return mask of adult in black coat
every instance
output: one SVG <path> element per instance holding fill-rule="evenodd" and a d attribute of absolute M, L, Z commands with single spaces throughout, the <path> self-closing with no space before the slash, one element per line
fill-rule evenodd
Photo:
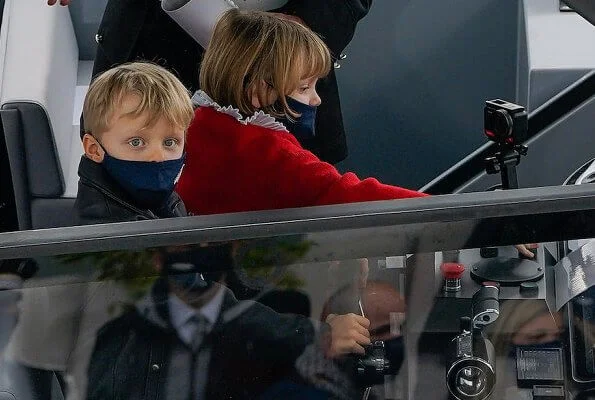
<path fill-rule="evenodd" d="M 96 345 L 89 367 L 87 400 L 109 399 L 188 399 L 193 389 L 193 374 L 197 364 L 191 349 L 181 340 L 172 323 L 168 300 L 169 293 L 167 279 L 161 278 L 154 286 L 151 294 L 132 311 L 104 326 L 98 334 Z M 278 314 L 263 305 L 253 302 L 238 302 L 229 291 L 221 287 L 225 291 L 219 317 L 212 330 L 203 340 L 203 345 L 209 349 L 210 357 L 203 398 L 210 399 L 249 399 L 256 398 L 274 384 L 290 375 L 296 360 L 314 338 L 314 331 L 311 323 L 305 318 Z M 307 393 L 326 398 L 323 393 L 299 383 Z"/>
<path fill-rule="evenodd" d="M 198 89 L 198 71 L 204 49 L 163 11 L 159 0 L 109 0 L 96 39 L 98 46 L 93 72 L 93 76 L 115 65 L 141 58 L 159 63 L 176 71 L 179 77 L 192 92 Z M 339 59 L 344 49 L 353 37 L 358 21 L 367 15 L 373 0 L 289 0 L 282 8 L 273 11 L 299 18 L 314 31 L 321 35 L 335 59 Z M 316 125 L 316 140 L 309 148 L 321 159 L 334 164 L 346 158 L 347 146 L 335 71 L 331 70 L 327 78 L 318 82 L 318 92 L 323 101 L 318 110 Z M 67 5 L 73 0 L 60 0 L 60 4 Z M 58 0 L 48 0 L 48 4 L 55 4 Z"/>

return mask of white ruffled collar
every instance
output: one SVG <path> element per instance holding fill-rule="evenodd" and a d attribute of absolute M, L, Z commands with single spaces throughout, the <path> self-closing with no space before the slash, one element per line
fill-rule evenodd
<path fill-rule="evenodd" d="M 231 106 L 221 106 L 212 99 L 202 90 L 197 90 L 192 97 L 192 101 L 195 106 L 204 107 L 209 107 L 214 109 L 218 112 L 226 114 L 231 116 L 244 125 L 255 125 L 274 130 L 288 132 L 288 131 L 284 124 L 278 121 L 272 116 L 259 110 L 255 112 L 252 116 L 245 118 L 238 109 Z"/>

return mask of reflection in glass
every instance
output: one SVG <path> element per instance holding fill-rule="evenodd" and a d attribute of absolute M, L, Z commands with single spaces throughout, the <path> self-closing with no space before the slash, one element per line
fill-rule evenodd
<path fill-rule="evenodd" d="M 456 387 L 459 393 L 465 396 L 478 396 L 482 394 L 486 387 L 487 378 L 481 369 L 472 366 L 461 369 L 457 374 L 456 379 Z"/>
<path fill-rule="evenodd" d="M 24 398 L 45 398 L 60 383 L 60 390 L 69 398 L 103 399 L 121 395 L 128 399 L 152 386 L 166 398 L 181 392 L 213 398 L 237 397 L 239 392 L 279 398 L 297 392 L 308 398 L 331 395 L 337 398 L 359 398 L 366 385 L 358 380 L 356 360 L 383 361 L 386 368 L 374 379 L 399 371 L 404 351 L 400 328 L 405 316 L 404 300 L 394 283 L 379 275 L 376 266 L 369 268 L 367 259 L 328 263 L 296 264 L 311 245 L 305 238 L 295 237 L 275 240 L 234 242 L 67 255 L 37 259 L 41 270 L 26 282 L 19 305 L 20 317 L 16 327 L 4 330 L 11 336 L 5 356 L 11 367 L 5 371 L 14 391 Z M 383 346 L 369 347 L 360 355 L 340 346 L 334 338 L 341 336 L 350 341 L 354 326 L 361 324 L 345 310 L 336 309 L 336 301 L 345 302 L 348 298 L 355 306 L 360 300 L 371 324 L 363 329 Z M 323 316 L 320 327 L 305 316 L 333 308 L 336 317 L 331 324 Z M 348 282 L 349 291 L 339 290 L 327 307 L 329 288 L 341 281 Z M 328 286 L 319 286 L 321 271 L 328 271 Z M 382 357 L 372 350 L 382 348 Z M 308 307 L 298 306 L 303 300 Z"/>
<path fill-rule="evenodd" d="M 3 377 L 21 398 L 49 398 L 41 394 L 60 388 L 68 399 L 130 398 L 150 390 L 166 399 L 178 395 L 215 398 L 248 396 L 274 400 L 296 392 L 306 398 L 329 397 L 343 399 L 403 399 L 447 398 L 450 387 L 454 397 L 479 399 L 491 393 L 493 398 L 516 399 L 531 393 L 533 380 L 546 378 L 539 369 L 526 369 L 522 380 L 516 375 L 520 365 L 534 359 L 556 368 L 546 370 L 557 372 L 555 383 L 576 392 L 571 362 L 580 366 L 583 379 L 592 376 L 593 296 L 586 292 L 573 299 L 571 313 L 552 311 L 548 295 L 556 291 L 555 273 L 560 256 L 549 242 L 540 244 L 533 261 L 541 270 L 529 283 L 503 279 L 507 268 L 491 273 L 508 260 L 520 258 L 514 246 L 489 246 L 490 251 L 472 248 L 400 256 L 391 251 L 398 226 L 386 228 L 320 232 L 224 242 L 201 243 L 41 257 L 34 260 L 40 269 L 21 288 L 0 293 L 11 294 L 12 324 L 1 325 L 5 340 Z M 474 297 L 481 289 L 498 287 L 495 283 L 486 284 L 473 269 L 485 264 L 489 276 L 500 282 L 497 295 Z M 457 267 L 458 291 L 446 290 L 445 262 Z M 460 338 L 460 357 L 453 361 L 447 357 L 447 346 Z M 559 356 L 538 359 L 544 349 Z M 465 317 L 471 324 L 461 331 L 460 318 Z M 452 381 L 445 382 L 452 365 Z M 478 329 L 486 334 L 472 335 Z M 575 329 L 568 331 L 569 321 Z"/>

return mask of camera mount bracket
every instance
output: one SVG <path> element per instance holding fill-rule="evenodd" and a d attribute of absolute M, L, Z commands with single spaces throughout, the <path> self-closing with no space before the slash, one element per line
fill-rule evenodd
<path fill-rule="evenodd" d="M 521 157 L 526 155 L 528 150 L 527 146 L 523 145 L 516 145 L 512 147 L 509 147 L 505 145 L 500 145 L 500 149 L 491 157 L 487 157 L 485 160 L 485 169 L 487 174 L 493 174 L 500 173 L 502 182 L 502 189 L 514 189 L 518 188 L 518 183 L 516 167 L 521 162 Z"/>

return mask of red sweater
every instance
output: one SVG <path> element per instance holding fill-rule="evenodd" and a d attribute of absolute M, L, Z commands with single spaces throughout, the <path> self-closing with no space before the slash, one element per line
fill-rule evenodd
<path fill-rule="evenodd" d="M 361 180 L 353 173 L 340 174 L 334 166 L 321 161 L 309 151 L 305 150 L 291 134 L 255 125 L 246 125 L 228 115 L 207 107 L 201 107 L 196 110 L 194 120 L 188 131 L 186 149 L 187 153 L 186 164 L 177 185 L 177 190 L 189 211 L 198 215 L 233 212 L 288 208 L 426 196 L 422 193 L 381 183 L 373 178 Z"/>

